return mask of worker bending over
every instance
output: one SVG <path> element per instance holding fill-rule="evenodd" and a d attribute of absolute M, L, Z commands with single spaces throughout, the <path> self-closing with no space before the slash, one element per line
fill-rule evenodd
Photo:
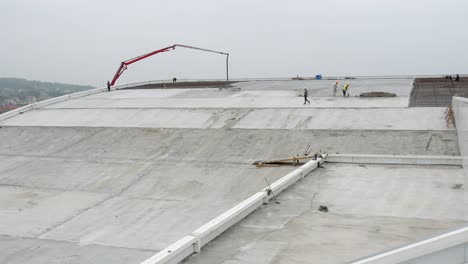
<path fill-rule="evenodd" d="M 347 94 L 349 95 L 347 91 L 348 91 L 349 84 L 345 84 L 342 89 L 343 95 L 344 98 Z"/>

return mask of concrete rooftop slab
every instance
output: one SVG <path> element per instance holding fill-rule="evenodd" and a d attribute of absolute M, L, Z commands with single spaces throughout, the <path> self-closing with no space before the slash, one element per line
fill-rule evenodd
<path fill-rule="evenodd" d="M 362 108 L 360 109 L 259 109 L 254 110 L 190 109 L 46 109 L 37 110 L 0 122 L 4 126 L 51 126 L 84 127 L 136 127 L 159 128 L 227 128 L 231 127 L 245 129 L 332 129 L 341 130 L 345 129 L 382 130 L 454 130 L 446 127 L 443 108 L 418 108 L 376 109 Z"/>
<path fill-rule="evenodd" d="M 25 160 L 31 161 L 27 158 L 56 158 L 73 161 L 80 161 L 116 163 L 162 163 L 173 162 L 250 163 L 256 160 L 277 157 L 289 156 L 293 153 L 298 154 L 303 151 L 308 143 L 315 150 L 323 150 L 330 153 L 353 154 L 445 155 L 458 155 L 456 131 L 420 131 L 384 130 L 264 130 L 250 129 L 168 129 L 128 128 L 32 127 L 3 127 L 0 131 L 3 135 L 8 136 L 9 140 L 2 143 L 0 150 L 2 157 L 20 157 L 21 160 L 12 160 L 11 166 Z M 34 137 L 51 140 L 45 148 L 41 139 L 35 142 L 29 140 L 21 141 Z M 2 162 L 1 166 L 9 167 L 10 162 Z"/>
<path fill-rule="evenodd" d="M 134 97 L 114 99 L 112 93 L 106 93 L 109 97 L 96 99 L 87 97 L 74 99 L 43 107 L 47 109 L 84 109 L 82 108 L 99 109 L 105 108 L 118 109 L 123 109 L 127 108 L 134 109 L 156 108 L 175 109 L 207 109 L 215 108 L 226 109 L 249 108 L 300 108 L 298 109 L 310 108 L 404 108 L 408 106 L 408 97 L 384 97 L 378 98 L 356 97 L 313 97 L 309 98 L 310 104 L 304 105 L 304 100 L 301 95 L 302 91 L 286 96 L 280 96 L 276 93 L 272 94 L 266 91 L 252 93 L 253 92 L 244 92 L 232 95 L 217 91 L 208 97 L 202 97 L 206 92 L 200 89 L 193 90 L 190 96 L 198 95 L 200 98 L 185 97 L 183 93 L 179 97 L 161 98 L 151 98 L 147 91 L 140 94 L 140 90 L 132 90 Z"/>
<path fill-rule="evenodd" d="M 227 89 L 170 89 L 122 90 L 100 93 L 40 107 L 0 122 L 0 136 L 3 140 L 0 149 L 0 221 L 0 249 L 9 253 L 0 257 L 1 263 L 138 263 L 189 233 L 266 186 L 265 178 L 272 182 L 292 171 L 294 167 L 255 168 L 252 161 L 288 157 L 302 153 L 309 143 L 313 152 L 323 150 L 332 153 L 421 155 L 459 155 L 456 130 L 445 128 L 443 108 L 406 108 L 412 80 L 349 80 L 352 94 L 362 91 L 384 91 L 397 93 L 400 97 L 388 98 L 329 97 L 333 81 L 296 81 L 240 82 Z M 331 255 L 330 262 L 353 258 L 418 238 L 434 231 L 447 229 L 468 221 L 464 210 L 450 210 L 450 206 L 466 206 L 458 201 L 465 195 L 464 188 L 456 188 L 463 178 L 458 167 L 407 167 L 389 166 L 327 165 L 326 169 L 320 169 L 281 196 L 281 206 L 265 206 L 222 236 L 203 253 L 189 261 L 208 263 L 223 261 L 230 263 L 250 262 L 261 263 L 283 262 L 290 259 L 300 264 L 304 259 L 319 259 L 320 254 L 309 248 L 317 248 Z M 348 238 L 361 247 L 367 241 L 376 245 L 367 250 L 352 248 L 341 238 Z M 300 94 L 304 86 L 309 88 L 311 104 L 303 106 Z M 326 203 L 332 209 L 327 215 L 315 211 L 315 203 Z"/>
<path fill-rule="evenodd" d="M 248 157 L 252 158 L 262 151 L 246 144 L 222 155 L 216 152 L 222 141 L 230 142 L 236 138 L 227 138 L 221 134 L 206 138 L 200 130 L 189 134 L 183 131 L 165 131 L 138 129 L 117 129 L 69 128 L 5 127 L 0 130 L 5 135 L 11 135 L 11 140 L 6 143 L 0 154 L 9 161 L 0 163 L 0 186 L 5 189 L 3 200 L 9 202 L 0 206 L 4 229 L 0 229 L 0 234 L 16 237 L 27 237 L 76 243 L 83 245 L 90 244 L 147 250 L 158 250 L 249 196 L 266 185 L 265 176 L 272 182 L 290 171 L 293 167 L 275 168 L 260 171 L 250 164 Z M 42 142 L 31 142 L 27 139 L 28 148 L 24 148 L 21 138 L 29 139 L 33 135 L 46 138 L 52 134 L 61 137 L 60 141 L 41 152 L 32 147 L 42 147 Z M 54 214 L 56 221 L 46 213 L 66 205 L 68 210 L 61 210 L 61 214 Z M 75 200 L 76 208 L 70 204 L 69 199 Z M 278 146 L 270 146 L 273 153 Z M 26 201 L 18 198 L 26 194 Z M 12 224 L 16 228 L 7 228 Z M 76 141 L 78 135 L 82 137 Z M 22 208 L 28 205 L 27 210 Z"/>
<path fill-rule="evenodd" d="M 464 198 L 467 193 L 466 189 L 457 188 L 458 184 L 466 184 L 461 167 L 433 166 L 346 165 L 334 164 L 325 164 L 323 169 L 315 171 L 278 196 L 279 204 L 271 203 L 265 205 L 206 246 L 200 253 L 187 259 L 185 263 L 347 263 L 367 255 L 422 239 L 435 233 L 462 226 L 468 223 L 468 205 Z M 318 211 L 319 205 L 326 205 L 329 210 L 328 214 Z"/>
<path fill-rule="evenodd" d="M 312 129 L 355 130 L 380 130 L 384 129 L 389 130 L 447 130 L 444 118 L 444 109 L 440 108 L 416 108 L 378 109 L 367 109 L 304 109 L 300 110 L 292 109 L 277 111 L 276 109 L 254 110 L 249 113 L 236 124 L 232 128 L 255 129 Z"/>
<path fill-rule="evenodd" d="M 43 190 L 1 185 L 0 190 L 0 234 L 15 237 L 36 237 L 52 229 L 80 213 L 90 207 L 94 206 L 106 198 L 106 195 L 100 194 L 69 191 Z"/>
<path fill-rule="evenodd" d="M 106 264 L 110 263 L 119 264 L 138 263 L 149 257 L 156 252 L 150 251 L 110 247 L 95 245 L 89 245 L 85 246 L 70 242 L 40 239 L 24 238 L 16 238 L 1 235 L 0 238 L 0 263 L 7 264 L 23 263 L 34 264 L 48 264 L 55 263 L 78 264 L 85 263 L 102 264 Z"/>

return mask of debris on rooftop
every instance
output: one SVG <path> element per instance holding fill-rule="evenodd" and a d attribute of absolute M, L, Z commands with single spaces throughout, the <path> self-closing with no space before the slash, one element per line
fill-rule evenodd
<path fill-rule="evenodd" d="M 323 205 L 320 205 L 318 209 L 319 211 L 324 212 L 328 212 L 328 207 Z"/>
<path fill-rule="evenodd" d="M 396 95 L 395 93 L 385 92 L 364 92 L 366 93 L 362 93 L 358 96 L 363 97 L 396 97 Z"/>
<path fill-rule="evenodd" d="M 290 165 L 295 166 L 300 164 L 304 164 L 307 161 L 312 159 L 313 160 L 317 160 L 317 158 L 321 158 L 326 157 L 327 153 L 326 152 L 322 153 L 321 151 L 311 156 L 309 156 L 311 149 L 311 147 L 309 143 L 306 147 L 304 154 L 300 156 L 299 153 L 295 156 L 288 158 L 275 159 L 271 160 L 257 161 L 255 161 L 252 163 L 258 167 L 276 167 L 282 165 Z"/>

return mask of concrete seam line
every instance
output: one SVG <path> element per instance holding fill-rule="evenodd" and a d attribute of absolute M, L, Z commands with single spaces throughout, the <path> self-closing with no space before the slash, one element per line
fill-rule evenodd
<path fill-rule="evenodd" d="M 387 252 L 351 263 L 354 264 L 375 264 L 398 263 L 409 260 L 445 249 L 468 242 L 468 226 L 460 229 L 453 231 L 434 237 L 421 241 Z"/>
<path fill-rule="evenodd" d="M 462 160 L 461 156 L 434 156 L 412 155 L 373 155 L 351 154 L 331 154 L 327 160 L 327 162 L 334 163 L 357 163 L 380 164 L 405 164 L 412 165 L 451 165 L 462 166 Z"/>
<path fill-rule="evenodd" d="M 328 158 L 335 157 L 361 157 L 365 158 L 370 157 L 399 158 L 427 158 L 442 159 L 440 158 L 449 159 L 460 159 L 460 156 L 454 156 L 434 155 L 403 155 L 383 154 L 330 154 L 329 153 Z"/>
<path fill-rule="evenodd" d="M 229 228 L 237 223 L 263 204 L 264 197 L 273 197 L 272 194 L 267 194 L 268 187 L 256 193 L 215 218 L 176 242 L 139 264 L 152 264 L 175 263 L 184 259 L 194 253 L 200 251 L 200 248 Z M 276 195 L 290 186 L 318 167 L 319 165 L 323 163 L 327 155 L 325 154 L 323 158 L 319 158 L 308 162 L 297 169 L 271 184 L 271 187 Z M 209 236 L 214 233 L 212 237 Z M 207 242 L 205 238 L 208 238 Z"/>

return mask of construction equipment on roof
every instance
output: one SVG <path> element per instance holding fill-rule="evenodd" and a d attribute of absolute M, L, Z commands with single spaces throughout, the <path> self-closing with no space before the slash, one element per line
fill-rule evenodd
<path fill-rule="evenodd" d="M 117 80 L 123 73 L 127 68 L 127 66 L 134 63 L 159 53 L 165 52 L 173 50 L 177 47 L 192 49 L 208 52 L 221 54 L 222 55 L 226 55 L 226 78 L 228 82 L 229 80 L 229 74 L 228 65 L 229 57 L 229 53 L 217 51 L 201 48 L 185 45 L 179 44 L 175 44 L 171 46 L 170 46 L 157 50 L 151 52 L 122 62 L 121 63 L 119 67 L 110 84 L 112 86 L 114 86 Z"/>
<path fill-rule="evenodd" d="M 321 158 L 323 158 L 326 153 L 325 154 L 321 154 L 321 152 L 317 153 L 313 155 L 309 155 L 311 150 L 310 144 L 308 144 L 304 153 L 302 156 L 297 155 L 290 158 L 276 159 L 272 160 L 258 161 L 253 162 L 253 165 L 256 165 L 256 167 L 277 167 L 281 165 L 291 165 L 295 166 L 299 164 L 303 164 L 308 161 L 311 160 L 315 160 L 320 157 Z"/>

